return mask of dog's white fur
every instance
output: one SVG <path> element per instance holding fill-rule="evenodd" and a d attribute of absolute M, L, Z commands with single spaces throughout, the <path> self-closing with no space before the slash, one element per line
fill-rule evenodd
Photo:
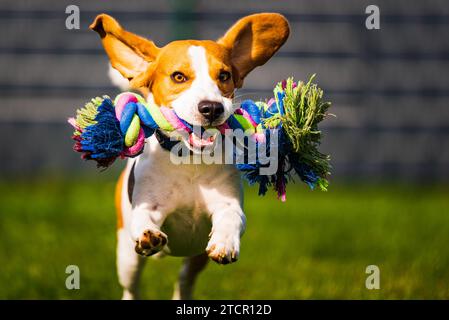
<path fill-rule="evenodd" d="M 128 195 L 128 178 L 133 164 L 135 182 L 131 204 L 127 196 L 123 196 L 121 201 L 124 229 L 118 230 L 118 270 L 119 280 L 124 289 L 123 299 L 135 299 L 138 294 L 138 282 L 144 259 L 135 252 L 134 248 L 146 232 L 153 234 L 160 232 L 168 238 L 168 244 L 162 248 L 162 252 L 175 256 L 187 257 L 181 272 L 179 281 L 175 288 L 174 299 L 190 299 L 192 287 L 197 274 L 205 265 L 207 261 L 205 250 L 212 256 L 225 256 L 228 261 L 237 260 L 240 249 L 240 238 L 245 229 L 246 220 L 242 207 L 242 192 L 240 175 L 233 165 L 216 165 L 194 164 L 175 165 L 170 160 L 170 154 L 160 146 L 154 135 L 147 139 L 144 153 L 137 158 L 129 160 L 124 176 L 122 187 L 122 195 Z M 192 86 L 171 104 L 179 116 L 189 122 L 201 125 L 201 115 L 196 107 L 201 100 L 215 101 L 224 104 L 225 115 L 218 120 L 224 122 L 233 112 L 232 100 L 222 96 L 220 91 L 209 75 L 204 47 L 193 46 L 188 49 L 192 65 L 196 76 Z"/>
<path fill-rule="evenodd" d="M 120 73 L 120 72 L 115 69 L 109 64 L 108 73 L 108 75 L 112 83 L 123 91 L 129 90 L 130 86 L 129 80 L 124 78 Z"/>

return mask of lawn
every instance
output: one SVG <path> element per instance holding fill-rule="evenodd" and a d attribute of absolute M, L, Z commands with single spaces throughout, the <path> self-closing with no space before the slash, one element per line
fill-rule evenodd
<path fill-rule="evenodd" d="M 223 266 L 212 263 L 200 277 L 197 285 L 196 298 L 203 299 L 438 299 L 449 299 L 449 186 L 423 186 L 344 184 L 334 182 L 327 193 L 313 192 L 298 184 L 289 189 L 287 203 L 278 202 L 272 193 L 261 199 L 253 188 L 246 189 L 245 208 L 248 220 L 247 231 L 243 237 L 240 260 L 236 264 Z M 122 294 L 116 279 L 115 262 L 115 215 L 113 207 L 114 180 L 109 176 L 96 175 L 69 179 L 55 178 L 0 182 L 0 299 L 118 299 Z M 160 260 L 149 259 L 142 283 L 143 299 L 170 299 L 181 259 L 168 257 Z M 67 290 L 65 286 L 65 267 L 73 264 L 79 266 L 81 274 L 81 290 Z M 380 290 L 366 290 L 365 285 L 365 267 L 373 264 L 380 267 Z"/>

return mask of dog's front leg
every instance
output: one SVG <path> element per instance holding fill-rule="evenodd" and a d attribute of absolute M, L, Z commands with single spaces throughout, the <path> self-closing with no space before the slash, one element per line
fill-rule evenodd
<path fill-rule="evenodd" d="M 226 192 L 222 192 L 219 188 L 204 188 L 203 195 L 209 200 L 207 205 L 212 221 L 212 228 L 209 241 L 207 246 L 206 251 L 211 259 L 221 264 L 226 264 L 231 262 L 235 262 L 238 258 L 240 249 L 240 239 L 244 232 L 246 224 L 246 218 L 243 212 L 240 199 L 239 190 L 237 190 L 235 195 Z"/>
<path fill-rule="evenodd" d="M 139 254 L 145 256 L 150 256 L 160 251 L 168 243 L 167 235 L 160 230 L 167 216 L 173 209 L 173 205 L 174 201 L 167 201 L 167 193 L 166 188 L 161 186 L 155 190 L 154 186 L 157 185 L 153 178 L 142 174 L 136 176 L 135 186 L 132 191 L 132 208 L 128 225 L 130 234 L 135 243 L 135 251 Z M 137 165 L 136 172 L 142 168 Z"/>
<path fill-rule="evenodd" d="M 210 239 L 207 246 L 206 251 L 211 259 L 219 263 L 224 264 L 234 262 L 238 259 L 240 248 L 240 238 L 245 230 L 246 220 L 244 213 L 239 205 L 230 205 L 225 202 L 218 206 L 212 214 L 212 229 Z"/>

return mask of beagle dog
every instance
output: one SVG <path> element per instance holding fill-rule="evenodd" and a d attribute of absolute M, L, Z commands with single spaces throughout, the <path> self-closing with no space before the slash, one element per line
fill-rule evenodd
<path fill-rule="evenodd" d="M 117 264 L 119 281 L 124 290 L 123 299 L 137 299 L 139 277 L 146 257 L 159 253 L 185 258 L 174 294 L 174 299 L 191 299 L 194 282 L 198 274 L 205 266 L 209 258 L 220 264 L 235 262 L 239 256 L 240 239 L 245 229 L 246 220 L 243 209 L 241 177 L 233 165 L 201 164 L 174 164 L 167 149 L 167 135 L 160 131 L 147 139 L 144 152 L 137 157 L 129 160 L 119 179 L 116 190 L 116 203 L 118 218 Z M 261 13 L 244 17 L 236 23 L 218 41 L 202 40 L 174 41 L 160 48 L 151 41 L 123 29 L 116 20 L 105 14 L 98 15 L 90 27 L 99 34 L 112 67 L 120 73 L 130 88 L 140 91 L 148 101 L 157 105 L 172 108 L 180 118 L 192 125 L 207 127 L 221 125 L 239 106 L 233 103 L 234 91 L 242 86 L 244 78 L 256 67 L 265 64 L 287 40 L 289 33 L 288 21 L 281 15 L 274 13 Z"/>

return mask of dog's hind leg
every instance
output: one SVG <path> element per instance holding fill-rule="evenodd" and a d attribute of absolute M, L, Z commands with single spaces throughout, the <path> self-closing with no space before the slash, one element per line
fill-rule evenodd
<path fill-rule="evenodd" d="M 124 300 L 131 300 L 139 298 L 139 279 L 146 259 L 136 253 L 134 248 L 135 244 L 125 229 L 118 229 L 117 259 L 117 269 L 119 281 L 124 290 L 122 298 Z"/>
<path fill-rule="evenodd" d="M 209 259 L 208 258 L 208 254 L 204 253 L 197 256 L 185 258 L 180 272 L 178 281 L 175 285 L 173 297 L 173 300 L 188 300 L 192 299 L 192 294 L 195 281 L 198 275 L 205 267 Z"/>

